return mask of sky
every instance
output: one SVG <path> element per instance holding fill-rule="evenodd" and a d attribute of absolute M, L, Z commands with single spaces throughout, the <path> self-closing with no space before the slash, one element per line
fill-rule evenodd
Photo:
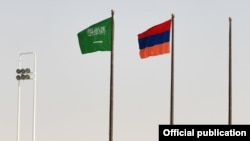
<path fill-rule="evenodd" d="M 103 140 L 108 140 L 109 124 L 109 108 L 110 52 L 98 52 L 82 55 L 78 44 L 77 33 L 89 26 L 111 16 L 111 10 L 115 10 L 114 19 L 115 24 L 114 43 L 114 141 L 139 140 L 149 141 L 158 140 L 158 124 L 169 124 L 170 118 L 170 85 L 171 53 L 142 59 L 139 56 L 139 48 L 137 35 L 152 26 L 163 22 L 171 18 L 171 13 L 175 14 L 175 31 L 174 43 L 175 47 L 174 118 L 174 124 L 228 124 L 228 73 L 229 17 L 232 17 L 232 124 L 250 124 L 250 111 L 248 110 L 250 97 L 250 76 L 249 49 L 250 25 L 249 12 L 250 0 L 212 0 L 208 1 L 200 0 L 143 0 L 90 0 L 59 0 L 39 0 L 35 1 L 29 0 L 0 0 L 0 16 L 1 20 L 0 33 L 0 60 L 2 76 L 0 80 L 0 140 L 9 141 L 17 141 L 17 126 L 18 82 L 15 77 L 20 53 L 31 52 L 36 52 L 37 58 L 37 68 L 36 141 L 70 141 L 86 140 L 90 141 Z M 21 140 L 32 141 L 33 80 L 20 82 L 21 88 Z M 31 67 L 34 63 L 32 55 L 25 55 L 22 61 L 24 67 Z"/>

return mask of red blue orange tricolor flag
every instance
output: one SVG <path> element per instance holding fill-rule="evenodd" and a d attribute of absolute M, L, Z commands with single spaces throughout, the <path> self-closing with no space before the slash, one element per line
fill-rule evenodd
<path fill-rule="evenodd" d="M 170 36 L 171 24 L 172 20 L 171 19 L 169 20 L 154 26 L 139 34 L 138 33 L 138 38 L 140 53 L 139 51 L 140 56 L 142 59 L 145 58 L 152 56 L 160 55 L 162 54 L 169 53 L 170 51 Z"/>

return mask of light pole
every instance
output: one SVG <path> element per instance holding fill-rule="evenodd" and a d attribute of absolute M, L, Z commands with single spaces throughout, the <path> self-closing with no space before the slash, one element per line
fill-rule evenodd
<path fill-rule="evenodd" d="M 34 52 L 27 52 L 25 53 L 21 53 L 19 56 L 18 65 L 18 69 L 16 71 L 17 75 L 16 78 L 18 82 L 18 107 L 17 116 L 18 114 L 17 123 L 17 141 L 20 141 L 20 111 L 21 91 L 21 82 L 24 81 L 29 80 L 33 80 L 34 85 L 33 91 L 34 95 L 33 100 L 33 130 L 32 137 L 33 141 L 35 141 L 35 133 L 36 113 L 36 53 Z M 29 68 L 22 68 L 22 64 L 21 60 L 23 55 L 33 55 L 34 59 L 34 65 L 32 70 Z"/>

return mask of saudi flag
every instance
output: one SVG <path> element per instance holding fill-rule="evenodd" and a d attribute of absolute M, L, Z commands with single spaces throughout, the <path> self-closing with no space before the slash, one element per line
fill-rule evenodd
<path fill-rule="evenodd" d="M 112 35 L 112 18 L 108 18 L 106 19 L 94 24 L 78 33 L 78 38 L 81 51 L 82 54 L 84 54 L 99 51 L 111 51 L 112 38 L 111 33 Z"/>

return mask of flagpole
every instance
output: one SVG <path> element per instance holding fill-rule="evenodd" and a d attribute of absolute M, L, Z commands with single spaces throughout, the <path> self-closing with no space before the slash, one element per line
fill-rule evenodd
<path fill-rule="evenodd" d="M 171 94 L 170 99 L 171 97 L 170 104 L 170 125 L 173 125 L 174 123 L 174 19 L 175 15 L 173 13 L 172 16 L 172 34 L 171 41 L 172 39 L 171 44 Z"/>
<path fill-rule="evenodd" d="M 111 42 L 112 40 L 111 47 L 111 55 L 110 62 L 111 60 L 110 65 L 110 112 L 109 127 L 109 141 L 113 141 L 113 62 L 114 62 L 113 58 L 114 54 L 113 56 L 113 49 L 114 51 L 113 47 L 114 33 L 114 10 L 111 10 L 112 20 L 112 29 Z"/>
<path fill-rule="evenodd" d="M 231 125 L 232 123 L 232 48 L 231 44 L 232 46 L 231 31 L 231 25 L 232 19 L 233 18 L 229 17 L 229 96 L 228 103 L 229 101 L 228 105 L 229 103 L 228 111 L 229 109 L 228 114 L 228 124 Z"/>

